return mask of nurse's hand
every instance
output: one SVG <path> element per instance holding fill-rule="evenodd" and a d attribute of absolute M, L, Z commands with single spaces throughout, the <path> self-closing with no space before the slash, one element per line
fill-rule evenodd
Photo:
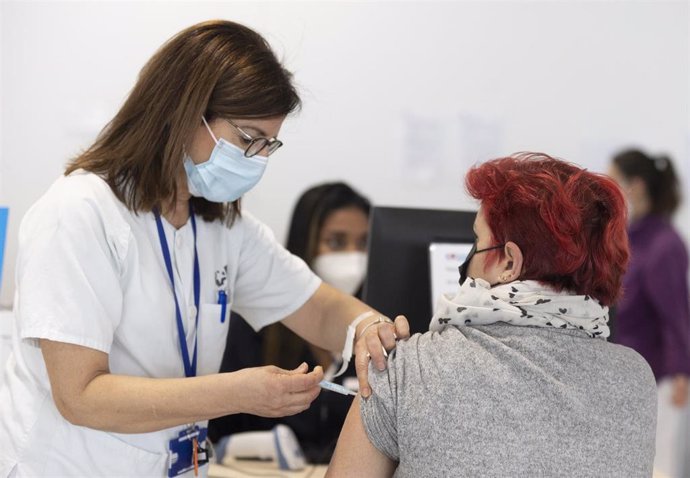
<path fill-rule="evenodd" d="M 396 344 L 396 340 L 409 338 L 410 334 L 409 324 L 405 316 L 398 315 L 393 323 L 390 319 L 379 318 L 379 323 L 369 322 L 358 327 L 358 333 L 355 345 L 355 366 L 359 384 L 359 390 L 362 397 L 367 398 L 371 393 L 368 381 L 368 374 L 369 360 L 373 361 L 375 367 L 379 370 L 385 370 L 386 364 L 387 352 L 393 349 Z"/>
<path fill-rule="evenodd" d="M 320 392 L 319 382 L 323 379 L 323 371 L 321 366 L 317 366 L 309 373 L 307 363 L 303 363 L 294 370 L 287 370 L 272 366 L 268 366 L 244 369 L 237 372 L 242 381 L 242 386 L 235 396 L 238 400 L 238 404 L 242 412 L 265 417 L 281 417 L 297 414 L 307 409 Z"/>

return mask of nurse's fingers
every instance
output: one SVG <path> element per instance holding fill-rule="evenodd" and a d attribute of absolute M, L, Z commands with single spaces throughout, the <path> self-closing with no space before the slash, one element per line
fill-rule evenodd
<path fill-rule="evenodd" d="M 395 329 L 395 334 L 398 339 L 405 339 L 409 338 L 410 334 L 410 328 L 409 323 L 407 319 L 404 315 L 398 315 L 395 319 L 394 323 Z"/>
<path fill-rule="evenodd" d="M 366 333 L 355 343 L 355 367 L 359 383 L 359 390 L 362 397 L 367 398 L 371 392 L 368 381 L 369 362 L 371 361 L 376 368 L 381 371 L 385 370 L 387 363 L 387 352 L 396 347 L 396 340 L 409 338 L 409 325 L 405 316 L 398 316 L 394 322 L 387 318 L 383 317 L 365 327 Z"/>
<path fill-rule="evenodd" d="M 303 365 L 285 375 L 283 379 L 287 379 L 287 385 L 286 392 L 283 396 L 283 401 L 282 412 L 285 416 L 299 413 L 307 409 L 320 393 L 321 389 L 318 384 L 323 378 L 323 371 L 321 366 L 316 366 L 310 373 L 300 373 L 295 371 L 300 370 L 307 371 L 306 364 Z"/>
<path fill-rule="evenodd" d="M 256 415 L 267 417 L 279 417 L 298 413 L 306 409 L 320 393 L 321 389 L 318 384 L 323 378 L 323 369 L 319 366 L 315 367 L 313 371 L 307 373 L 306 365 L 301 365 L 295 369 L 287 370 L 272 366 L 268 366 L 252 369 L 245 369 L 250 378 L 244 399 L 246 400 L 244 411 Z"/>
<path fill-rule="evenodd" d="M 306 391 L 315 387 L 318 388 L 319 381 L 323 380 L 323 370 L 321 366 L 317 366 L 310 372 L 306 373 L 306 363 L 295 369 L 287 372 L 282 378 L 285 387 L 285 391 L 291 393 L 296 393 Z"/>
<path fill-rule="evenodd" d="M 299 413 L 309 408 L 312 403 L 318 396 L 321 390 L 318 386 L 316 389 L 312 389 L 308 391 L 289 394 L 286 399 L 286 403 L 284 404 L 280 413 L 278 416 L 287 416 Z"/>
<path fill-rule="evenodd" d="M 280 371 L 289 375 L 299 374 L 303 374 L 307 372 L 308 370 L 308 366 L 306 362 L 302 362 L 297 368 L 290 370 L 286 370 L 280 369 Z"/>
<path fill-rule="evenodd" d="M 366 344 L 360 340 L 355 345 L 355 367 L 359 385 L 359 391 L 363 398 L 368 398 L 371 393 L 368 381 L 368 373 L 370 357 L 369 353 L 367 351 Z"/>
<path fill-rule="evenodd" d="M 382 329 L 387 329 L 387 333 L 392 335 L 392 327 L 387 324 L 379 324 L 375 333 L 369 333 L 365 335 L 361 341 L 365 343 L 368 354 L 376 368 L 380 371 L 385 370 L 387 363 L 387 354 L 382 341 L 381 334 L 384 333 Z M 392 339 L 391 350 L 395 345 L 395 338 Z"/>
<path fill-rule="evenodd" d="M 394 326 L 387 323 L 378 326 L 377 331 L 380 342 L 387 352 L 395 348 L 396 342 L 396 335 Z M 367 340 L 368 345 L 375 346 L 375 342 Z"/>

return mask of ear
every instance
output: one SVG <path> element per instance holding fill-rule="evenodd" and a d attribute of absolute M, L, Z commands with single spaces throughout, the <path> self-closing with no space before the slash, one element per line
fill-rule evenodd
<path fill-rule="evenodd" d="M 523 263 L 523 255 L 521 250 L 518 245 L 511 241 L 507 241 L 504 247 L 504 258 L 501 262 L 504 270 L 500 274 L 499 278 L 501 283 L 506 283 L 518 280 L 521 274 Z"/>

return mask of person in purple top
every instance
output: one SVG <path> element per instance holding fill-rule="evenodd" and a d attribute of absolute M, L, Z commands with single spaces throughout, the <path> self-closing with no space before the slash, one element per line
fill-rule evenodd
<path fill-rule="evenodd" d="M 624 295 L 617 308 L 615 341 L 634 349 L 647 360 L 656 378 L 659 389 L 659 409 L 655 468 L 669 476 L 686 476 L 681 469 L 683 448 L 682 425 L 688 399 L 688 377 L 690 373 L 690 306 L 688 280 L 688 250 L 670 220 L 681 201 L 679 182 L 670 159 L 664 156 L 650 156 L 638 150 L 626 150 L 614 156 L 609 173 L 621 186 L 628 201 L 629 211 L 629 235 L 631 258 L 623 283 Z"/>

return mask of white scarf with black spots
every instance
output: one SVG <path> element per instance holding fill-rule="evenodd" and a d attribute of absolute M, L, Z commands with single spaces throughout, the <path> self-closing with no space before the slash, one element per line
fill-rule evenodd
<path fill-rule="evenodd" d="M 485 325 L 501 322 L 519 326 L 532 326 L 582 330 L 592 337 L 606 339 L 610 333 L 608 325 L 608 307 L 602 305 L 595 299 L 587 295 L 575 295 L 571 293 L 554 291 L 536 281 L 517 281 L 492 287 L 488 282 L 482 279 L 468 278 L 459 288 L 455 295 L 442 295 L 438 301 L 430 326 L 430 331 L 439 331 L 449 325 Z"/>

